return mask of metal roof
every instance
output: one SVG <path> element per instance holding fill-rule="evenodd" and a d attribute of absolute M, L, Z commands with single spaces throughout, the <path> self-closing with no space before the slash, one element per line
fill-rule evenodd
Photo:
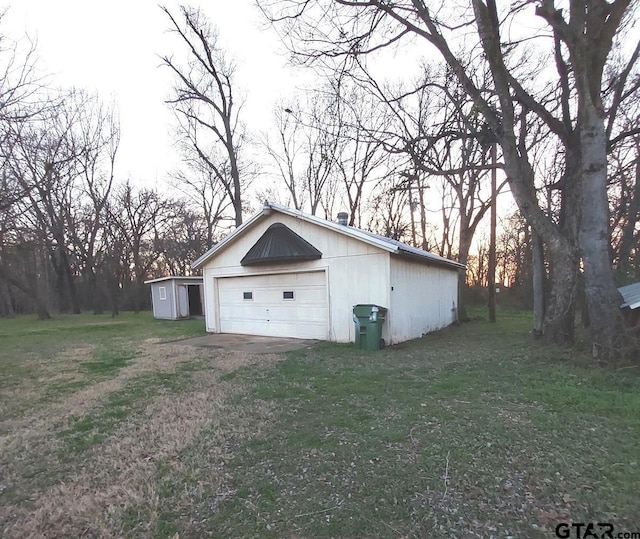
<path fill-rule="evenodd" d="M 173 280 L 180 281 L 188 281 L 196 283 L 204 281 L 202 276 L 167 276 L 163 277 L 144 281 L 144 284 L 150 284 L 158 282 Z"/>
<path fill-rule="evenodd" d="M 623 297 L 623 302 L 619 308 L 626 308 L 635 309 L 640 307 L 640 282 L 638 282 L 618 288 L 618 290 Z"/>
<path fill-rule="evenodd" d="M 382 236 L 353 227 L 334 222 L 271 202 L 265 202 L 263 210 L 253 216 L 191 264 L 194 269 L 198 269 L 216 253 L 229 243 L 235 240 L 242 232 L 270 214 L 274 211 L 303 220 L 351 237 L 394 254 L 407 256 L 423 262 L 446 266 L 455 269 L 464 269 L 466 266 L 457 262 L 444 258 L 424 250 L 413 247 L 393 239 Z"/>
<path fill-rule="evenodd" d="M 242 266 L 287 262 L 312 260 L 322 258 L 322 253 L 312 245 L 282 223 L 277 222 L 271 225 L 254 245 L 249 250 L 240 262 Z"/>

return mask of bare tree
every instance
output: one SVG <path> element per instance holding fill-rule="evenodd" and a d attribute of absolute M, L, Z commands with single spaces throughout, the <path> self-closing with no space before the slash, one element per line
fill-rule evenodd
<path fill-rule="evenodd" d="M 209 248 L 209 228 L 205 218 L 198 212 L 192 210 L 188 200 L 179 200 L 172 202 L 172 209 L 166 224 L 163 228 L 162 233 L 158 235 L 156 246 L 160 256 L 154 264 L 153 272 L 149 277 L 157 277 L 169 275 L 191 275 L 191 262 L 199 256 Z"/>
<path fill-rule="evenodd" d="M 609 226 L 607 196 L 607 146 L 606 115 L 601 98 L 603 72 L 616 37 L 632 13 L 631 0 L 572 0 L 567 11 L 558 10 L 552 0 L 534 2 L 541 24 L 528 35 L 510 33 L 522 16 L 531 21 L 532 2 L 518 3 L 499 12 L 495 0 L 470 0 L 467 9 L 458 5 L 455 12 L 442 5 L 428 6 L 424 1 L 350 0 L 282 0 L 261 2 L 271 20 L 285 30 L 289 45 L 304 61 L 368 54 L 397 43 L 408 35 L 417 36 L 427 42 L 441 55 L 475 105 L 501 146 L 510 187 L 522 214 L 545 243 L 552 268 L 550 298 L 544 325 L 545 338 L 570 342 L 573 337 L 573 310 L 579 257 L 584 265 L 587 301 L 591 318 L 594 355 L 605 360 L 616 353 L 616 341 L 623 336 L 619 309 L 619 295 L 615 287 L 609 256 Z M 527 152 L 525 127 L 528 115 L 536 115 L 562 144 L 565 151 L 565 168 L 562 197 L 569 225 L 560 227 L 539 204 L 536 191 L 535 173 Z M 535 52 L 529 44 L 535 41 L 555 61 L 556 77 L 547 81 L 529 75 Z M 469 38 L 472 27 L 476 32 L 478 45 L 483 54 L 473 54 L 472 61 L 456 53 L 462 39 Z M 479 62 L 491 73 L 492 87 L 489 93 L 476 76 Z M 544 81 L 559 89 L 556 99 L 548 100 L 549 93 Z"/>
<path fill-rule="evenodd" d="M 235 65 L 228 61 L 219 45 L 217 34 L 200 11 L 181 5 L 180 10 L 182 22 L 178 21 L 166 7 L 160 7 L 170 20 L 172 31 L 178 35 L 189 56 L 186 64 L 182 65 L 171 56 L 161 56 L 162 61 L 176 76 L 176 84 L 173 97 L 167 101 L 172 107 L 180 121 L 180 128 L 195 157 L 201 161 L 223 188 L 233 207 L 236 227 L 242 225 L 242 206 L 243 187 L 239 157 L 243 134 L 239 118 L 241 103 L 236 102 L 234 82 Z M 214 147 L 221 149 L 215 152 Z"/>
<path fill-rule="evenodd" d="M 203 252 L 213 246 L 223 231 L 227 231 L 230 225 L 226 224 L 231 218 L 228 211 L 232 205 L 223 185 L 214 171 L 198 159 L 185 162 L 186 167 L 174 173 L 174 183 L 177 189 L 184 195 L 187 207 L 192 209 L 196 213 L 202 216 L 205 226 L 205 240 L 203 244 Z"/>
<path fill-rule="evenodd" d="M 340 102 L 332 93 L 321 90 L 313 94 L 309 101 L 306 117 L 298 118 L 302 123 L 305 129 L 303 130 L 305 159 L 303 177 L 304 190 L 307 197 L 311 215 L 316 215 L 319 209 L 323 206 L 326 217 L 330 217 L 332 213 L 331 209 L 336 196 L 336 158 L 341 151 L 342 140 L 341 135 L 342 125 L 340 121 Z"/>
<path fill-rule="evenodd" d="M 640 220 L 640 133 L 633 133 L 610 145 L 609 158 L 609 178 L 610 184 L 609 193 L 612 225 L 611 236 L 612 252 L 618 284 L 626 284 L 640 279 L 640 270 L 638 266 L 638 246 L 640 242 L 640 231 L 637 225 Z M 632 133 L 635 128 L 640 125 L 640 103 L 637 99 L 627 105 L 620 114 L 618 132 Z M 636 78 L 640 84 L 640 75 Z"/>
<path fill-rule="evenodd" d="M 338 111 L 341 115 L 333 120 L 341 123 L 340 136 L 343 141 L 340 147 L 340 151 L 336 156 L 336 171 L 342 185 L 341 194 L 349 214 L 349 225 L 362 227 L 364 200 L 369 197 L 374 189 L 393 167 L 392 156 L 385 147 L 384 133 L 388 130 L 390 118 L 385 109 L 381 107 L 379 101 L 361 86 L 352 82 L 345 76 L 335 79 L 331 84 L 331 89 L 341 104 Z"/>
<path fill-rule="evenodd" d="M 337 160 L 342 151 L 343 143 L 340 104 L 335 94 L 328 87 L 310 91 L 302 105 L 298 99 L 287 105 L 281 110 L 279 106 L 275 113 L 278 135 L 275 141 L 267 136 L 263 138 L 263 146 L 276 166 L 277 174 L 284 184 L 292 204 L 299 209 L 306 208 L 313 216 L 323 209 L 326 216 L 330 216 L 337 194 Z"/>
<path fill-rule="evenodd" d="M 81 201 L 81 184 L 77 166 L 82 153 L 88 151 L 87 147 L 74 137 L 74 129 L 86 106 L 85 95 L 72 92 L 60 105 L 44 114 L 37 123 L 32 122 L 21 131 L 21 136 L 17 138 L 7 166 L 8 172 L 26 195 L 18 204 L 22 222 L 33 231 L 37 239 L 49 254 L 50 262 L 56 274 L 56 287 L 61 309 L 79 313 L 81 308 L 75 277 L 78 268 L 71 235 L 74 230 L 74 220 Z"/>
<path fill-rule="evenodd" d="M 21 139 L 23 131 L 39 121 L 41 113 L 50 105 L 46 94 L 42 94 L 43 79 L 36 74 L 35 45 L 31 40 L 16 42 L 0 32 L 0 297 L 0 315 L 22 312 L 27 304 L 27 309 L 35 309 L 41 319 L 49 318 L 50 314 L 41 290 L 37 285 L 36 264 L 34 259 L 43 257 L 42 249 L 33 231 L 24 226 L 23 212 L 25 198 L 30 194 L 33 184 L 20 182 L 12 170 L 17 145 Z M 4 17 L 4 10 L 0 14 L 0 25 Z"/>
<path fill-rule="evenodd" d="M 304 142 L 302 133 L 305 128 L 296 111 L 300 111 L 300 105 L 298 101 L 287 103 L 278 103 L 273 114 L 276 134 L 272 137 L 269 133 L 262 134 L 261 146 L 265 151 L 276 169 L 278 178 L 282 180 L 286 189 L 288 200 L 287 205 L 291 205 L 296 209 L 301 210 L 305 203 L 305 185 L 299 169 L 300 163 L 304 158 Z"/>
<path fill-rule="evenodd" d="M 379 187 L 378 192 L 370 202 L 370 220 L 368 224 L 369 229 L 382 235 L 400 241 L 408 241 L 411 233 L 411 228 L 410 224 L 406 219 L 406 215 L 403 209 L 407 206 L 408 195 L 407 191 L 394 189 L 394 183 L 388 179 L 383 181 Z"/>
<path fill-rule="evenodd" d="M 44 79 L 36 73 L 36 50 L 35 43 L 27 39 L 18 43 L 0 32 L 0 166 L 2 170 L 0 177 L 0 211 L 5 210 L 25 196 L 26 192 L 5 169 L 16 142 L 20 138 L 22 129 L 49 107 L 56 105 L 51 100 L 51 95 L 43 92 Z M 1 26 L 6 11 L 1 11 L 0 17 Z"/>
<path fill-rule="evenodd" d="M 133 309 L 137 313 L 142 309 L 142 295 L 144 291 L 144 282 L 148 277 L 151 270 L 161 256 L 162 252 L 162 247 L 159 240 L 166 232 L 166 227 L 171 221 L 174 209 L 170 201 L 162 198 L 157 191 L 144 188 L 136 189 L 128 181 L 118 189 L 110 208 L 110 219 L 118 230 L 114 235 L 123 242 L 125 260 L 121 262 L 125 265 L 127 280 L 133 287 Z"/>
<path fill-rule="evenodd" d="M 411 242 L 424 249 L 428 248 L 427 230 L 431 219 L 425 206 L 425 191 L 431 187 L 440 194 L 440 235 L 429 243 L 444 257 L 455 257 L 463 264 L 467 263 L 469 251 L 476 231 L 492 204 L 492 196 L 488 185 L 489 174 L 502 164 L 490 162 L 489 153 L 493 140 L 475 107 L 449 69 L 435 65 L 424 66 L 423 75 L 410 86 L 406 85 L 379 84 L 362 61 L 356 61 L 358 71 L 351 76 L 377 100 L 379 105 L 386 109 L 392 121 L 372 130 L 366 123 L 361 127 L 368 132 L 370 137 L 377 137 L 387 151 L 403 163 L 404 168 L 394 189 L 407 190 L 411 221 Z M 459 316 L 463 320 L 467 317 L 464 302 L 464 270 L 461 270 Z M 497 191 L 501 192 L 507 183 L 503 180 Z"/>
<path fill-rule="evenodd" d="M 82 110 L 70 133 L 77 148 L 75 164 L 75 171 L 78 176 L 80 203 L 75 211 L 70 215 L 69 234 L 85 288 L 86 303 L 91 304 L 94 313 L 101 313 L 104 305 L 103 286 L 98 280 L 98 267 L 101 251 L 105 249 L 105 236 L 104 231 L 107 226 L 107 205 L 114 183 L 114 167 L 120 139 L 119 123 L 114 110 L 101 104 L 95 97 L 84 101 Z"/>

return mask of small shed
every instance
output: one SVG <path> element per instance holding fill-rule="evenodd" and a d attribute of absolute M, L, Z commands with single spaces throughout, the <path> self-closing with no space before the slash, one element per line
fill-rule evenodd
<path fill-rule="evenodd" d="M 333 222 L 273 203 L 265 203 L 264 208 L 195 261 L 192 267 L 203 270 L 206 331 L 217 333 L 230 333 L 316 339 L 338 342 L 352 342 L 356 339 L 352 308 L 357 304 L 375 304 L 388 310 L 381 337 L 389 344 L 398 343 L 444 327 L 455 321 L 457 314 L 459 273 L 465 266 L 412 246 L 347 225 L 346 221 Z"/>
<path fill-rule="evenodd" d="M 640 332 L 640 282 L 636 282 L 619 288 L 618 289 L 623 299 L 623 302 L 620 306 L 626 327 L 633 330 Z"/>
<path fill-rule="evenodd" d="M 151 284 L 151 291 L 153 314 L 155 318 L 174 320 L 203 315 L 203 277 L 169 276 L 145 281 L 145 284 Z"/>

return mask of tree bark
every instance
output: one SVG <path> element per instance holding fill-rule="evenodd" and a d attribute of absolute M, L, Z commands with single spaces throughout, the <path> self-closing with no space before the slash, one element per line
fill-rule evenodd
<path fill-rule="evenodd" d="M 547 243 L 550 270 L 549 275 L 550 288 L 547 308 L 545 312 L 543 327 L 543 337 L 545 341 L 563 344 L 573 344 L 575 336 L 574 328 L 575 320 L 575 306 L 577 279 L 578 262 L 575 250 L 568 247 L 567 241 L 552 241 Z"/>
<path fill-rule="evenodd" d="M 536 233 L 532 232 L 531 238 L 532 242 L 533 288 L 533 297 L 534 319 L 533 334 L 537 339 L 543 335 L 543 325 L 545 313 L 545 301 L 544 286 L 546 274 L 544 263 L 544 255 L 542 242 Z"/>
<path fill-rule="evenodd" d="M 496 143 L 492 143 L 491 148 L 491 160 L 494 168 L 491 171 L 491 199 L 490 222 L 490 236 L 489 257 L 488 280 L 488 296 L 489 322 L 496 322 L 496 285 L 495 281 L 496 271 L 496 239 L 497 213 L 496 202 L 497 204 L 496 181 L 497 170 L 496 172 L 497 152 Z"/>
<path fill-rule="evenodd" d="M 467 224 L 468 219 L 461 218 L 460 222 L 458 262 L 462 264 L 467 264 L 473 233 L 468 227 Z M 460 322 L 465 322 L 469 320 L 469 317 L 464 293 L 466 290 L 466 269 L 460 269 L 458 283 L 459 290 L 458 295 L 458 317 Z"/>
<path fill-rule="evenodd" d="M 606 139 L 604 123 L 593 104 L 585 101 L 580 129 L 582 152 L 582 214 L 579 233 L 581 252 L 584 268 L 585 292 L 592 338 L 592 351 L 594 357 L 606 361 L 617 354 L 623 329 L 622 318 L 619 307 L 622 301 L 621 297 L 615 286 L 609 252 L 609 210 L 607 194 L 607 170 Z"/>
<path fill-rule="evenodd" d="M 52 319 L 44 303 L 37 294 L 34 286 L 33 290 L 24 285 L 19 281 L 9 275 L 0 268 L 0 274 L 6 282 L 10 284 L 22 292 L 33 300 L 36 306 L 36 310 L 39 320 L 47 320 Z"/>

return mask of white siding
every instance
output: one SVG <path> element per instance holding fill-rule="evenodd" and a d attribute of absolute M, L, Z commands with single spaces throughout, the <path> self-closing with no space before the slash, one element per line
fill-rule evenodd
<path fill-rule="evenodd" d="M 317 286 L 313 294 L 325 294 L 326 311 L 318 310 L 311 316 L 317 329 L 320 324 L 326 323 L 327 331 L 326 337 L 316 337 L 338 342 L 352 342 L 355 337 L 352 306 L 359 303 L 374 303 L 390 309 L 383 330 L 383 339 L 392 344 L 419 337 L 426 333 L 445 327 L 454 321 L 457 298 L 458 273 L 456 269 L 427 264 L 393 255 L 383 249 L 299 218 L 274 211 L 271 215 L 239 234 L 205 264 L 203 268 L 205 301 L 204 306 L 207 331 L 253 332 L 259 334 L 284 334 L 286 324 L 294 325 L 304 316 L 295 307 L 288 307 L 281 311 L 283 318 L 280 330 L 264 328 L 265 318 L 255 317 L 257 310 L 249 308 L 243 315 L 242 308 L 229 315 L 230 305 L 223 295 L 235 284 L 251 282 L 267 291 L 275 283 L 286 282 L 287 275 L 323 274 L 326 284 L 324 293 Z M 242 267 L 239 262 L 269 226 L 280 221 L 322 252 L 322 258 L 318 260 Z M 275 307 L 260 305 L 262 309 L 281 308 L 282 298 L 274 296 L 266 301 Z M 233 280 L 240 277 L 252 276 L 250 281 Z M 300 336 L 293 328 L 290 334 Z"/>
<path fill-rule="evenodd" d="M 226 333 L 252 334 L 328 340 L 328 304 L 325 271 L 244 276 L 240 277 L 224 277 L 216 279 L 219 301 L 219 316 L 221 332 Z M 293 298 L 284 298 L 285 291 L 289 293 Z"/>
<path fill-rule="evenodd" d="M 391 286 L 392 286 L 390 311 L 388 317 L 391 344 L 419 337 L 427 333 L 450 325 L 454 320 L 458 301 L 457 294 L 458 272 L 454 269 L 449 269 L 439 266 L 427 265 L 396 257 L 391 257 Z"/>
<path fill-rule="evenodd" d="M 339 342 L 352 342 L 355 336 L 352 314 L 352 306 L 359 303 L 373 303 L 389 308 L 390 295 L 389 280 L 389 253 L 376 247 L 297 218 L 275 212 L 271 216 L 261 221 L 241 235 L 206 263 L 203 267 L 206 323 L 207 331 L 221 333 L 220 324 L 219 300 L 216 296 L 216 279 L 227 276 L 253 275 L 322 270 L 326 272 L 328 298 L 329 340 Z M 322 258 L 314 261 L 271 265 L 241 266 L 240 260 L 272 223 L 281 222 L 322 252 Z M 382 336 L 387 340 L 385 328 Z"/>

